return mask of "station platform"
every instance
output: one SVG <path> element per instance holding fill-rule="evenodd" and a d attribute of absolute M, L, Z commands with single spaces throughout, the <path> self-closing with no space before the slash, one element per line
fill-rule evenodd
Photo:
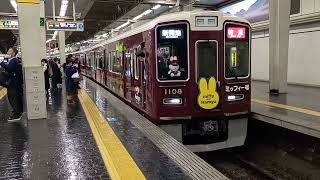
<path fill-rule="evenodd" d="M 9 115 L 9 107 L 5 93 L 5 89 L 0 90 L 0 165 L 0 178 L 9 179 L 123 179 L 208 179 L 229 179 L 177 141 L 107 91 L 85 77 L 74 104 L 70 105 L 66 103 L 65 90 L 51 92 L 47 99 L 48 118 L 39 120 L 26 120 L 25 113 L 21 122 L 11 123 L 6 121 Z"/>
<path fill-rule="evenodd" d="M 303 86 L 299 85 L 288 85 L 288 92 L 285 94 L 281 94 L 277 95 L 269 93 L 269 83 L 261 81 L 252 81 L 252 118 L 259 120 L 279 126 L 308 135 L 318 138 L 320 138 L 320 88 Z"/>

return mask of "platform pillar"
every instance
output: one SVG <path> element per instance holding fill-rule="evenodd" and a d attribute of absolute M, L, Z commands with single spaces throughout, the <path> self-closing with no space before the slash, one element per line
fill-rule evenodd
<path fill-rule="evenodd" d="M 45 22 L 46 24 L 45 19 L 45 5 L 44 1 L 40 1 L 40 19 L 41 17 L 40 22 L 40 49 L 41 47 L 40 53 L 41 59 L 46 59 L 46 29 Z"/>
<path fill-rule="evenodd" d="M 47 118 L 46 100 L 45 93 L 45 87 L 43 70 L 40 63 L 42 51 L 44 51 L 43 46 L 42 46 L 45 40 L 41 37 L 40 18 L 40 9 L 45 7 L 40 5 L 40 0 L 17 0 L 18 10 L 19 31 L 20 41 L 21 48 L 22 60 L 25 76 L 25 91 L 27 108 L 27 113 L 28 119 L 38 119 Z"/>
<path fill-rule="evenodd" d="M 59 31 L 58 35 L 59 37 L 59 45 L 60 61 L 61 65 L 63 65 L 66 61 L 65 45 L 65 31 Z"/>
<path fill-rule="evenodd" d="M 269 68 L 270 92 L 275 93 L 286 93 L 287 89 L 287 83 L 288 61 L 289 34 L 290 18 L 290 8 L 291 0 L 270 0 L 269 3 L 270 11 L 269 15 L 270 19 L 269 28 L 269 33 L 270 37 L 269 42 Z"/>

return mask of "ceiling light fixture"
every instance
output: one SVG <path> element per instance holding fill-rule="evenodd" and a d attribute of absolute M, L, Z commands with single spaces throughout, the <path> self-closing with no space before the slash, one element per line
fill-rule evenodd
<path fill-rule="evenodd" d="M 155 10 L 161 7 L 161 5 L 159 4 L 157 5 L 153 7 L 152 6 L 152 10 Z"/>
<path fill-rule="evenodd" d="M 17 13 L 17 5 L 16 0 L 10 0 L 10 2 L 12 6 L 15 10 Z"/>
<path fill-rule="evenodd" d="M 127 22 L 115 28 L 115 30 L 118 30 L 130 24 L 130 22 L 128 20 Z"/>
<path fill-rule="evenodd" d="M 68 2 L 69 4 L 68 0 L 62 0 L 61 3 L 60 11 L 59 15 L 60 17 L 64 17 L 66 14 L 66 13 L 68 6 Z"/>

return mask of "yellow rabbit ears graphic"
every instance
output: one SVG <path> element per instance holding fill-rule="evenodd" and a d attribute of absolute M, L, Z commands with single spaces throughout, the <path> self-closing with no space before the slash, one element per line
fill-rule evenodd
<path fill-rule="evenodd" d="M 199 89 L 200 93 L 198 97 L 198 105 L 204 109 L 213 109 L 217 107 L 219 103 L 219 96 L 217 92 L 216 91 L 216 81 L 214 77 L 211 77 L 208 84 L 207 81 L 205 78 L 201 78 L 199 84 Z"/>

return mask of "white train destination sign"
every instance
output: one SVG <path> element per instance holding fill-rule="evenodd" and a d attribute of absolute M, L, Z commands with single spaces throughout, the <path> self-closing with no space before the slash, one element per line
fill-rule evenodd
<path fill-rule="evenodd" d="M 66 31 L 84 31 L 84 22 L 82 21 L 51 21 L 47 21 L 47 30 L 51 30 Z"/>

